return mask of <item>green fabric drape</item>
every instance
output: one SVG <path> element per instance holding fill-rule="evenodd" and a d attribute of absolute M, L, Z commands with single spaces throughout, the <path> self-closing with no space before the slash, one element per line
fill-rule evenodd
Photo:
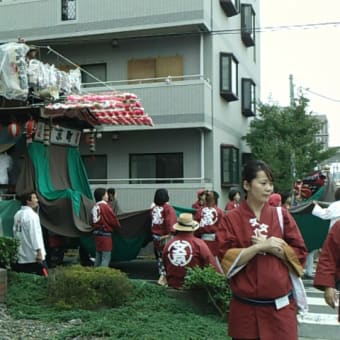
<path fill-rule="evenodd" d="M 89 183 L 86 170 L 80 155 L 79 150 L 75 148 L 69 147 L 67 155 L 68 165 L 68 171 L 72 188 L 77 191 L 82 192 L 88 199 L 93 199 L 93 197 Z"/>
<path fill-rule="evenodd" d="M 13 236 L 13 230 L 14 216 L 16 212 L 20 209 L 21 205 L 20 201 L 14 200 L 6 200 L 4 201 L 0 201 L 0 236 L 2 232 L 2 234 L 9 237 Z"/>
<path fill-rule="evenodd" d="M 85 172 L 84 168 L 79 159 L 79 151 L 73 147 L 73 150 L 68 149 L 68 159 L 69 175 L 73 188 L 69 188 L 62 190 L 57 190 L 54 188 L 50 174 L 50 158 L 49 149 L 41 143 L 31 143 L 28 147 L 28 152 L 35 169 L 35 178 L 36 186 L 41 195 L 48 200 L 52 201 L 58 199 L 67 198 L 71 199 L 74 212 L 79 216 L 81 201 L 81 194 L 84 193 L 88 198 L 92 198 L 91 192 L 86 176 L 84 179 Z"/>

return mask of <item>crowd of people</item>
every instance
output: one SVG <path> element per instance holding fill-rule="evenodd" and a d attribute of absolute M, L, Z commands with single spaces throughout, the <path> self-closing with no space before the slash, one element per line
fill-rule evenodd
<path fill-rule="evenodd" d="M 297 319 L 298 303 L 292 294 L 296 280 L 291 278 L 303 276 L 308 253 L 303 237 L 289 209 L 304 202 L 310 196 L 303 187 L 292 195 L 288 193 L 275 193 L 273 173 L 264 161 L 254 160 L 245 165 L 242 175 L 242 187 L 245 195 L 241 201 L 241 190 L 230 190 L 229 199 L 224 211 L 218 207 L 218 193 L 212 190 L 198 190 L 197 199 L 191 207 L 196 210 L 192 215 L 187 213 L 181 214 L 175 224 L 166 222 L 166 214 L 162 220 L 168 227 L 162 231 L 158 214 L 156 236 L 166 235 L 167 242 L 161 247 L 157 247 L 158 257 L 162 257 L 162 279 L 158 283 L 178 289 L 182 288 L 188 267 L 211 265 L 217 272 L 226 275 L 232 290 L 229 317 L 229 335 L 234 339 L 298 339 Z M 327 238 L 319 259 L 314 282 L 315 287 L 324 290 L 325 301 L 333 308 L 337 302 L 336 285 L 340 286 L 340 221 L 339 226 L 333 229 Z M 313 214 L 326 219 L 340 218 L 336 208 L 340 193 L 339 188 L 335 195 L 335 202 L 327 208 L 321 208 L 315 200 Z M 167 201 L 162 204 L 169 209 L 169 195 L 167 192 Z M 158 212 L 163 210 L 158 206 Z"/>
<path fill-rule="evenodd" d="M 215 191 L 202 189 L 197 192 L 197 200 L 192 205 L 193 213 L 185 212 L 177 216 L 175 210 L 171 204 L 168 190 L 164 188 L 157 189 L 150 210 L 151 231 L 155 257 L 159 275 L 158 284 L 178 289 L 182 289 L 188 267 L 202 267 L 211 266 L 220 274 L 226 275 L 232 291 L 229 318 L 229 335 L 234 339 L 298 339 L 297 317 L 297 305 L 292 293 L 293 286 L 291 275 L 302 276 L 308 252 L 298 226 L 289 211 L 293 203 L 290 195 L 274 193 L 274 177 L 270 168 L 264 161 L 252 160 L 245 165 L 242 172 L 243 199 L 241 190 L 233 189 L 229 191 L 229 201 L 223 210 L 218 207 L 219 194 Z M 21 196 L 22 207 L 15 215 L 13 228 L 14 236 L 20 240 L 18 260 L 14 270 L 46 275 L 45 250 L 37 209 L 38 201 L 36 193 L 32 192 Z M 327 208 L 323 208 L 314 200 L 313 214 L 318 217 L 331 220 L 329 233 L 318 261 L 314 283 L 317 288 L 324 290 L 325 302 L 333 308 L 337 302 L 336 285 L 340 283 L 340 188 L 335 192 L 335 201 Z M 121 228 L 118 216 L 121 212 L 114 189 L 97 188 L 94 193 L 96 203 L 91 210 L 91 222 L 96 250 L 95 266 L 110 266 L 112 251 L 112 234 Z M 279 214 L 277 207 L 281 207 Z"/>

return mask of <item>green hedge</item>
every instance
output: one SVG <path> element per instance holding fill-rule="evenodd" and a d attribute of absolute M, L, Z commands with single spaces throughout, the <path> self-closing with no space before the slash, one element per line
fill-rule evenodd
<path fill-rule="evenodd" d="M 59 307 L 68 309 L 73 308 L 88 309 L 90 310 L 102 308 L 116 307 L 121 305 L 129 299 L 132 291 L 132 286 L 128 279 L 127 275 L 119 270 L 103 267 L 85 267 L 77 265 L 66 267 L 58 267 L 49 274 L 47 288 L 49 301 Z"/>
<path fill-rule="evenodd" d="M 3 268 L 10 268 L 11 264 L 16 262 L 18 254 L 18 248 L 20 243 L 19 240 L 11 237 L 0 237 L 0 267 Z"/>

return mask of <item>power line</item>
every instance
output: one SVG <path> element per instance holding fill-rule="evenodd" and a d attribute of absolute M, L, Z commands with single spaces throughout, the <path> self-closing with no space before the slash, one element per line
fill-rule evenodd
<path fill-rule="evenodd" d="M 301 88 L 304 90 L 307 92 L 308 92 L 314 95 L 322 98 L 333 102 L 340 103 L 340 99 L 331 98 L 331 97 L 315 92 L 307 88 Z"/>
<path fill-rule="evenodd" d="M 171 32 L 155 34 L 149 34 L 137 36 L 124 37 L 120 38 L 116 35 L 115 39 L 128 40 L 136 40 L 148 38 L 178 37 L 189 36 L 195 36 L 200 34 L 221 35 L 226 35 L 239 34 L 244 30 L 240 27 L 234 28 L 208 31 L 202 30 L 199 32 L 195 31 L 179 32 Z M 284 25 L 274 26 L 268 26 L 251 28 L 247 27 L 246 29 L 250 34 L 253 30 L 255 34 L 256 33 L 277 32 L 288 30 L 303 30 L 318 29 L 326 27 L 340 27 L 340 21 L 335 21 L 333 22 L 324 22 L 301 24 Z M 97 41 L 107 39 L 98 37 L 96 39 Z"/>
<path fill-rule="evenodd" d="M 301 24 L 285 25 L 273 26 L 259 27 L 255 27 L 255 32 L 259 33 L 270 32 L 288 30 L 299 30 L 316 29 L 330 26 L 335 27 L 336 27 L 340 26 L 340 22 L 336 21 L 337 22 L 325 22 L 313 23 Z M 230 29 L 216 30 L 208 32 L 208 33 L 215 34 L 237 34 L 241 32 L 243 30 L 240 28 L 236 28 L 234 29 Z"/>

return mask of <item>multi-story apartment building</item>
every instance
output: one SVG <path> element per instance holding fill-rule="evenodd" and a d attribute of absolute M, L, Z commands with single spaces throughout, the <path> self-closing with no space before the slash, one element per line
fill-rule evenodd
<path fill-rule="evenodd" d="M 325 150 L 329 148 L 329 141 L 328 124 L 328 120 L 326 115 L 322 114 L 314 114 L 314 117 L 318 119 L 322 125 L 320 129 L 319 133 L 316 134 L 316 140 L 323 145 L 323 149 Z"/>
<path fill-rule="evenodd" d="M 122 210 L 129 211 L 150 207 L 156 188 L 165 187 L 169 189 L 172 204 L 189 207 L 196 198 L 196 191 L 201 188 L 210 188 L 220 193 L 219 205 L 224 208 L 229 188 L 240 184 L 240 170 L 242 163 L 249 155 L 249 150 L 241 138 L 247 131 L 249 121 L 256 113 L 255 105 L 259 95 L 259 37 L 255 29 L 259 26 L 259 0 L 142 0 L 0 0 L 0 42 L 16 41 L 21 36 L 28 43 L 38 46 L 40 59 L 65 70 L 78 65 L 82 68 L 83 92 L 101 92 L 114 89 L 134 93 L 140 98 L 144 108 L 153 120 L 155 126 L 112 126 L 98 127 L 95 155 L 91 154 L 85 142 L 80 148 L 92 186 L 103 185 L 117 189 Z"/>

